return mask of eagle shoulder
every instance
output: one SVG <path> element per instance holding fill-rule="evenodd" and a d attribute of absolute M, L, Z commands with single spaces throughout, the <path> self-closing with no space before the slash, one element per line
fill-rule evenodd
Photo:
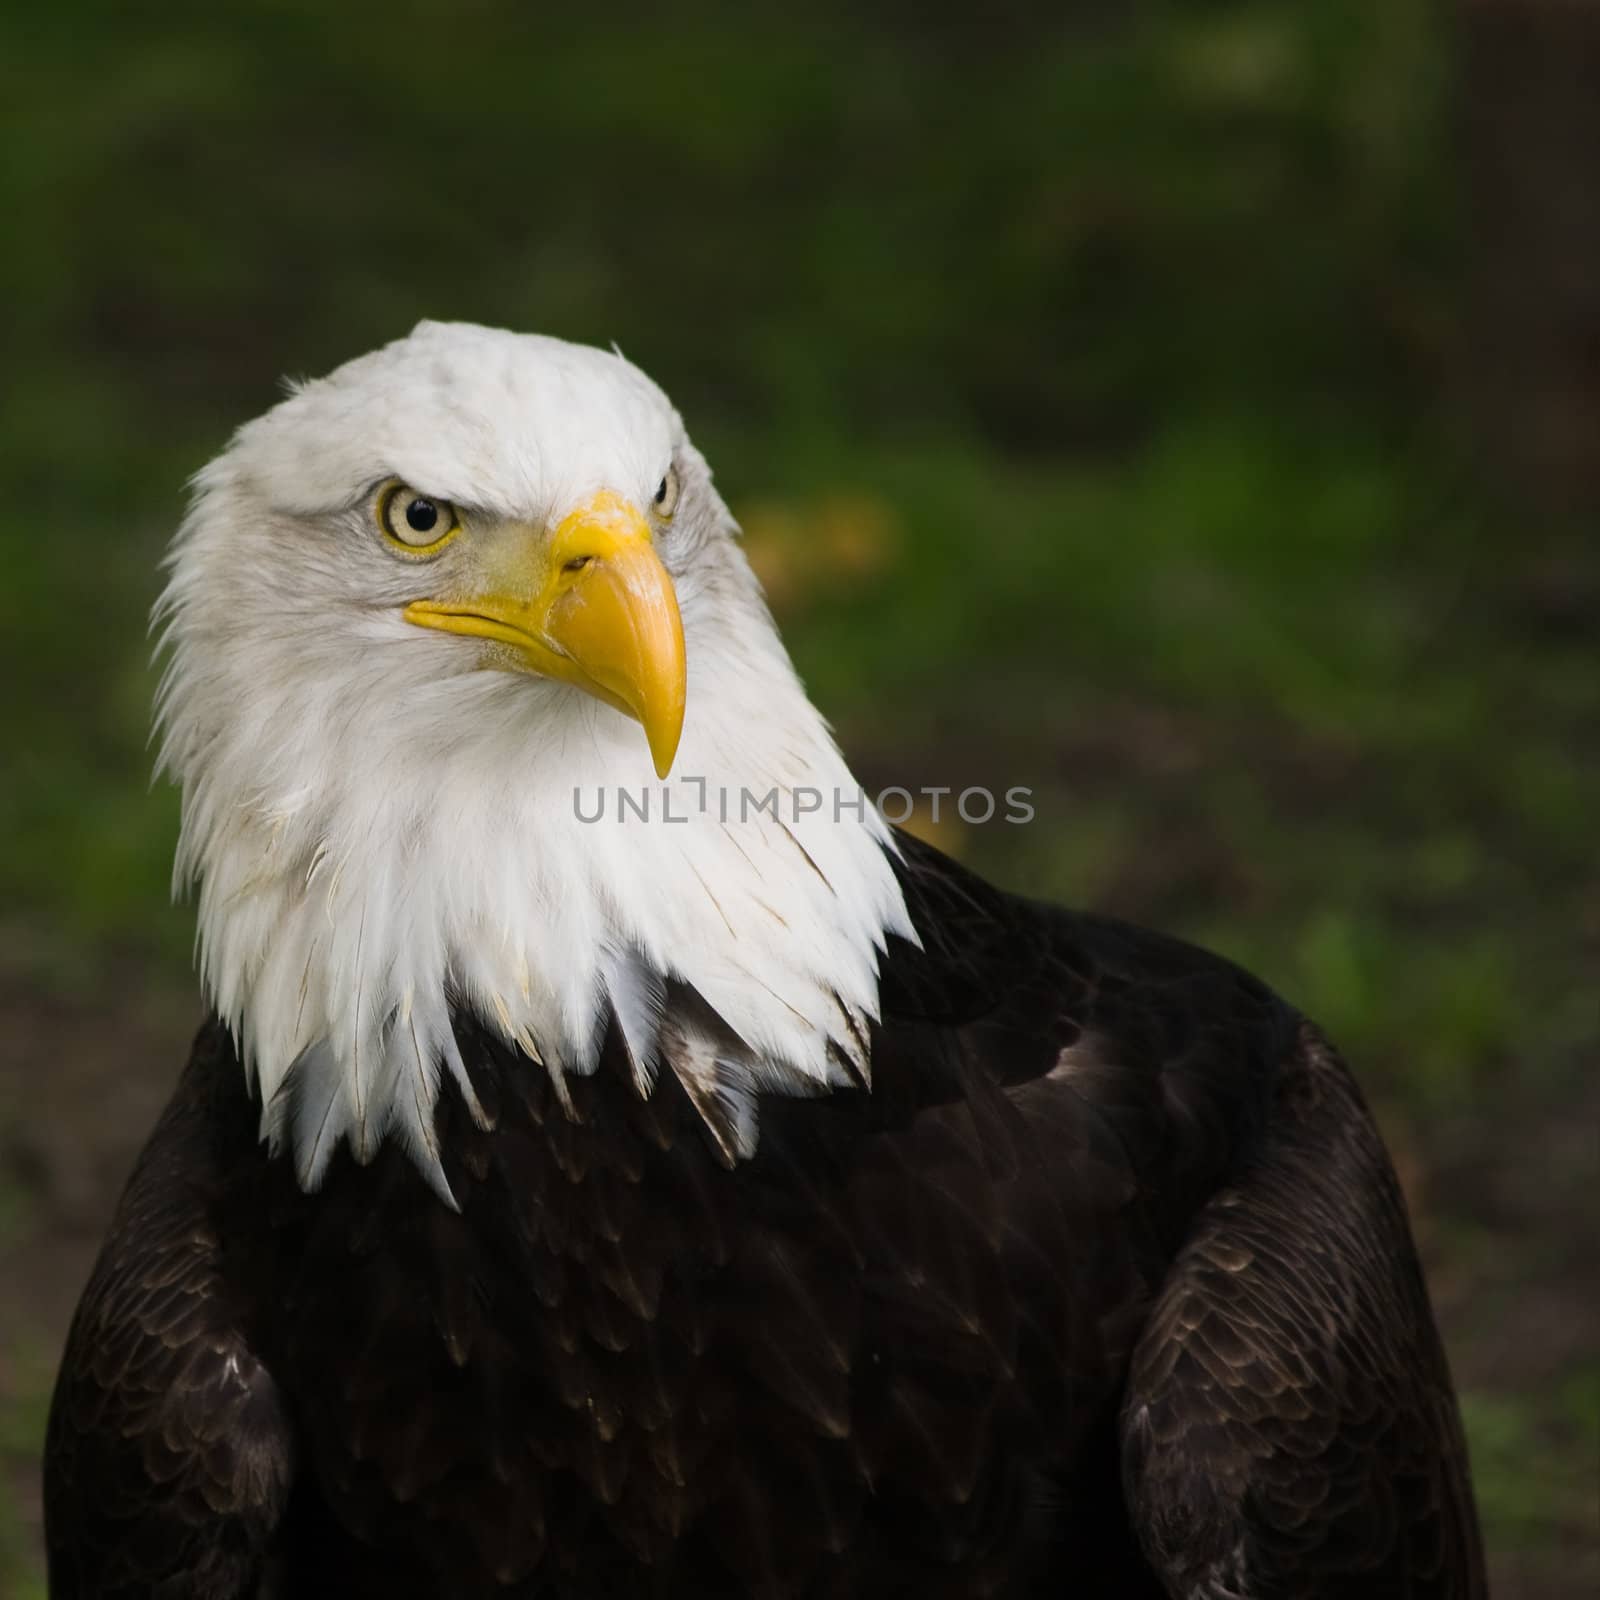
<path fill-rule="evenodd" d="M 1196 1597 L 1403 1594 L 1433 1600 L 1473 1600 L 1484 1593 L 1482 1556 L 1460 1419 L 1397 1181 L 1368 1112 L 1343 1063 L 1314 1027 L 1306 1023 L 1275 1084 L 1271 1113 L 1258 1148 L 1195 1218 L 1133 1352 L 1120 1424 L 1126 1497 L 1145 1554 L 1173 1594 Z"/>
<path fill-rule="evenodd" d="M 202 1596 L 215 1600 L 257 1593 L 267 1544 L 287 1505 L 293 1473 L 292 1433 L 278 1385 L 254 1351 L 227 1272 L 218 1212 L 226 1187 L 210 1104 L 213 1092 L 227 1092 L 213 1029 L 202 1032 L 183 1078 L 131 1176 L 72 1324 L 52 1403 L 45 1457 L 45 1520 L 53 1596 Z"/>

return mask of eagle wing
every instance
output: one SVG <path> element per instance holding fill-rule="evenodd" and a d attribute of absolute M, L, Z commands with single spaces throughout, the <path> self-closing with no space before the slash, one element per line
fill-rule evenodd
<path fill-rule="evenodd" d="M 51 1409 L 46 1450 L 45 1509 L 52 1596 L 226 1600 L 259 1592 L 267 1543 L 286 1506 L 292 1477 L 291 1432 L 276 1384 L 254 1352 L 227 1284 L 216 1208 L 227 1182 L 214 1153 L 208 1106 L 219 1063 L 206 1060 L 203 1042 L 131 1177 L 72 1325 Z"/>
<path fill-rule="evenodd" d="M 1259 1146 L 1197 1216 L 1135 1348 L 1121 1421 L 1125 1497 L 1143 1549 L 1173 1596 L 1218 1600 L 1270 1595 L 1288 1600 L 1394 1596 L 1417 1600 L 1465 1600 L 1485 1594 L 1482 1556 L 1459 1417 L 1399 1189 L 1366 1108 L 1341 1061 L 1308 1024 L 1281 1073 Z"/>
<path fill-rule="evenodd" d="M 1124 1309 L 1139 1317 L 1118 1421 L 1126 1511 L 1143 1553 L 1170 1596 L 1193 1600 L 1403 1595 L 1414 1600 L 1472 1600 L 1485 1594 L 1484 1562 L 1459 1414 L 1399 1185 L 1370 1114 L 1343 1061 L 1314 1028 L 1237 968 L 1160 935 L 1003 896 L 924 846 L 903 837 L 904 874 L 929 956 L 897 967 L 894 1002 L 956 1029 L 982 1053 L 987 1075 L 1038 1118 L 1052 1088 L 1068 1093 L 1079 1144 L 1069 1162 L 1103 1190 L 1118 1180 L 1117 1149 L 1123 1151 L 1158 1234 L 1172 1242 L 1147 1302 L 1134 1290 Z M 1103 1318 L 1123 1305 L 1114 1295 L 1097 1306 Z"/>

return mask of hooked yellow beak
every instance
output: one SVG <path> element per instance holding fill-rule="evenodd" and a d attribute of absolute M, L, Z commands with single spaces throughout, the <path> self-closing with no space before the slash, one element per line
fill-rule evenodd
<path fill-rule="evenodd" d="M 531 540 L 490 592 L 456 602 L 417 600 L 404 607 L 404 619 L 419 626 L 496 641 L 510 648 L 518 667 L 570 682 L 638 720 L 644 728 L 658 777 L 668 776 L 680 739 L 686 699 L 686 662 L 682 622 L 672 581 L 654 550 L 649 525 L 636 506 L 610 491 L 602 491 L 559 523 L 546 545 Z"/>

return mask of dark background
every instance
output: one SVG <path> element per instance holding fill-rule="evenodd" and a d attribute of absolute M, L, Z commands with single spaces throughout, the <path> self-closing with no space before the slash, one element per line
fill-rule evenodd
<path fill-rule="evenodd" d="M 1402 1170 L 1462 1394 L 1499 1596 L 1581 1595 L 1600 1583 L 1597 1252 L 1600 729 L 1600 6 L 1580 0 L 1323 0 L 996 8 L 982 24 L 927 6 L 849 7 L 625 7 L 562 22 L 513 5 L 334 7 L 297 0 L 150 19 L 78 2 L 0 16 L 0 530 L 0 751 L 0 1593 L 41 1594 L 35 1461 L 61 1333 L 108 1211 L 197 1022 L 189 908 L 166 903 L 176 796 L 149 784 L 147 612 L 187 478 L 293 374 L 316 374 L 435 315 L 618 343 L 678 400 L 740 517 L 801 670 L 868 783 L 1032 786 L 1032 826 L 921 826 L 999 880 L 1174 929 L 1240 958 L 1324 1021 L 1356 1063 Z"/>

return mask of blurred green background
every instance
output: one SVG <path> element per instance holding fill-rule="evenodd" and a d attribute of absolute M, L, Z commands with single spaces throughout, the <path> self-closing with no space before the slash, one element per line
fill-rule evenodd
<path fill-rule="evenodd" d="M 1462 1393 L 1500 1596 L 1591 1594 L 1600 1578 L 1599 1081 L 1597 1074 L 1600 518 L 1600 8 L 1548 0 L 1332 0 L 1002 8 L 982 23 L 943 7 L 844 8 L 624 7 L 561 20 L 502 3 L 331 8 L 297 0 L 150 19 L 77 1 L 0 19 L 0 137 L 4 759 L 0 851 L 0 1594 L 42 1594 L 35 1464 L 57 1349 L 106 1215 L 197 1021 L 189 909 L 167 904 L 176 797 L 149 784 L 147 612 L 187 478 L 293 374 L 317 374 L 433 315 L 618 343 L 675 397 L 740 517 L 799 666 L 868 783 L 1031 786 L 1033 826 L 921 826 L 1000 881 L 1171 928 L 1246 962 L 1327 1024 L 1357 1065 L 1401 1166 Z"/>

